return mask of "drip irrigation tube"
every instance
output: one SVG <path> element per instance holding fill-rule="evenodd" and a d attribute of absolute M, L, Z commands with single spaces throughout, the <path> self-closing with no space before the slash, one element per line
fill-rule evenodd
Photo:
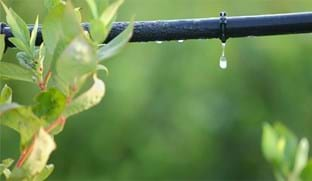
<path fill-rule="evenodd" d="M 302 13 L 276 14 L 267 15 L 245 16 L 227 17 L 226 22 L 226 29 L 221 31 L 220 24 L 220 17 L 215 18 L 197 19 L 164 20 L 154 21 L 141 21 L 135 22 L 134 32 L 130 42 L 168 41 L 175 40 L 204 39 L 220 38 L 224 34 L 226 34 L 226 38 L 238 38 L 252 36 L 261 36 L 276 35 L 291 34 L 312 33 L 312 12 L 306 12 Z M 118 22 L 114 23 L 111 31 L 106 41 L 107 42 L 111 40 L 124 30 L 127 26 L 129 22 Z M 8 40 L 8 38 L 13 36 L 10 29 L 6 24 L 1 23 L 0 32 L 6 36 L 6 43 L 8 47 L 14 47 Z M 38 45 L 43 41 L 42 39 L 41 28 L 39 28 L 36 43 Z M 88 23 L 83 23 L 82 25 L 86 31 L 90 28 Z M 32 25 L 29 25 L 29 29 L 32 30 Z"/>

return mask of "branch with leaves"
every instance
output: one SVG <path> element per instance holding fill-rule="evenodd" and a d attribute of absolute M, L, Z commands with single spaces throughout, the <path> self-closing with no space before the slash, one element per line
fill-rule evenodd
<path fill-rule="evenodd" d="M 303 138 L 299 140 L 295 135 L 284 126 L 279 123 L 272 125 L 265 123 L 263 127 L 262 142 L 262 150 L 263 154 L 267 161 L 271 163 L 274 171 L 274 175 L 277 181 L 312 181 L 312 160 L 309 160 L 308 156 L 309 148 L 309 143 L 307 139 Z"/>
<path fill-rule="evenodd" d="M 2 6 L 6 14 L 6 20 L 11 29 L 14 36 L 9 39 L 19 51 L 16 55 L 16 60 L 2 61 L 3 53 L 5 49 L 4 35 L 0 35 L 0 78 L 4 80 L 14 80 L 27 82 L 38 87 L 38 95 L 34 98 L 35 102 L 31 105 L 21 105 L 12 101 L 12 89 L 6 85 L 2 89 L 0 96 L 0 125 L 8 127 L 18 132 L 20 136 L 20 158 L 15 162 L 11 159 L 3 160 L 0 164 L 0 175 L 9 180 L 30 180 L 39 181 L 44 180 L 50 175 L 54 168 L 52 164 L 47 165 L 50 155 L 56 148 L 54 137 L 62 131 L 68 117 L 89 109 L 100 103 L 105 93 L 105 83 L 97 76 L 100 70 L 108 71 L 103 62 L 120 52 L 132 36 L 133 22 L 118 36 L 107 44 L 101 44 L 107 37 L 116 18 L 116 14 L 123 1 L 118 0 L 111 4 L 104 0 L 85 0 L 92 15 L 90 22 L 90 32 L 84 31 L 81 26 L 81 19 L 80 8 L 75 8 L 70 1 L 64 2 L 60 0 L 45 0 L 44 3 L 48 11 L 42 26 L 42 30 L 44 42 L 39 47 L 35 46 L 39 21 L 37 16 L 33 30 L 29 32 L 27 25 L 15 12 L 1 1 Z M 84 88 L 91 84 L 90 88 Z"/>

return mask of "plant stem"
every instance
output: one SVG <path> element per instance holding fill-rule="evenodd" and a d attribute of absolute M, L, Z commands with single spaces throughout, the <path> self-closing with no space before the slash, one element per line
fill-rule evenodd
<path fill-rule="evenodd" d="M 36 137 L 36 135 L 35 135 L 32 141 L 31 145 L 22 152 L 16 165 L 17 169 L 18 168 L 22 167 L 24 163 L 30 154 L 33 150 L 34 144 Z M 46 130 L 46 132 L 51 133 L 54 129 L 55 128 L 60 125 L 60 126 L 64 126 L 66 122 L 66 117 L 62 116 L 59 117 L 59 118 L 48 127 L 44 130 Z"/>
<path fill-rule="evenodd" d="M 16 167 L 19 168 L 23 165 L 27 158 L 29 156 L 33 149 L 35 139 L 36 135 L 33 140 L 31 145 L 22 152 L 21 156 L 20 156 L 18 161 Z"/>

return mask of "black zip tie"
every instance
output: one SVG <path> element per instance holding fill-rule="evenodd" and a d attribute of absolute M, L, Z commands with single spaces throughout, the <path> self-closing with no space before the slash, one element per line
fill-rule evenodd
<path fill-rule="evenodd" d="M 227 34 L 227 19 L 226 15 L 227 16 L 226 12 L 221 12 L 220 15 L 220 41 L 221 39 L 222 43 L 226 43 L 226 41 L 228 38 L 226 32 Z"/>

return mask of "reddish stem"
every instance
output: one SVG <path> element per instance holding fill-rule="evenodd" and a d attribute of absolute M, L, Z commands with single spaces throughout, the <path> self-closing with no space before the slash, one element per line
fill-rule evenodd
<path fill-rule="evenodd" d="M 33 149 L 35 139 L 34 140 L 33 138 L 32 144 L 27 148 L 23 151 L 17 163 L 16 167 L 19 168 L 22 166 L 32 151 Z M 35 138 L 35 137 L 37 136 L 33 137 Z"/>
<path fill-rule="evenodd" d="M 45 129 L 48 133 L 51 133 L 53 129 L 60 125 L 60 126 L 64 126 L 66 122 L 66 117 L 62 116 L 59 117 L 59 118 L 48 127 Z"/>
<path fill-rule="evenodd" d="M 39 82 L 38 85 L 41 91 L 42 91 L 46 90 L 48 82 L 52 75 L 52 73 L 50 70 L 45 77 L 44 80 Z"/>
<path fill-rule="evenodd" d="M 22 152 L 21 156 L 20 156 L 16 166 L 18 168 L 22 167 L 24 163 L 30 154 L 33 150 L 34 144 L 36 137 L 35 135 L 31 145 Z M 64 126 L 66 122 L 66 117 L 62 116 L 59 117 L 59 118 L 48 127 L 45 130 L 49 133 L 51 133 L 53 129 L 57 127 L 59 125 Z"/>

